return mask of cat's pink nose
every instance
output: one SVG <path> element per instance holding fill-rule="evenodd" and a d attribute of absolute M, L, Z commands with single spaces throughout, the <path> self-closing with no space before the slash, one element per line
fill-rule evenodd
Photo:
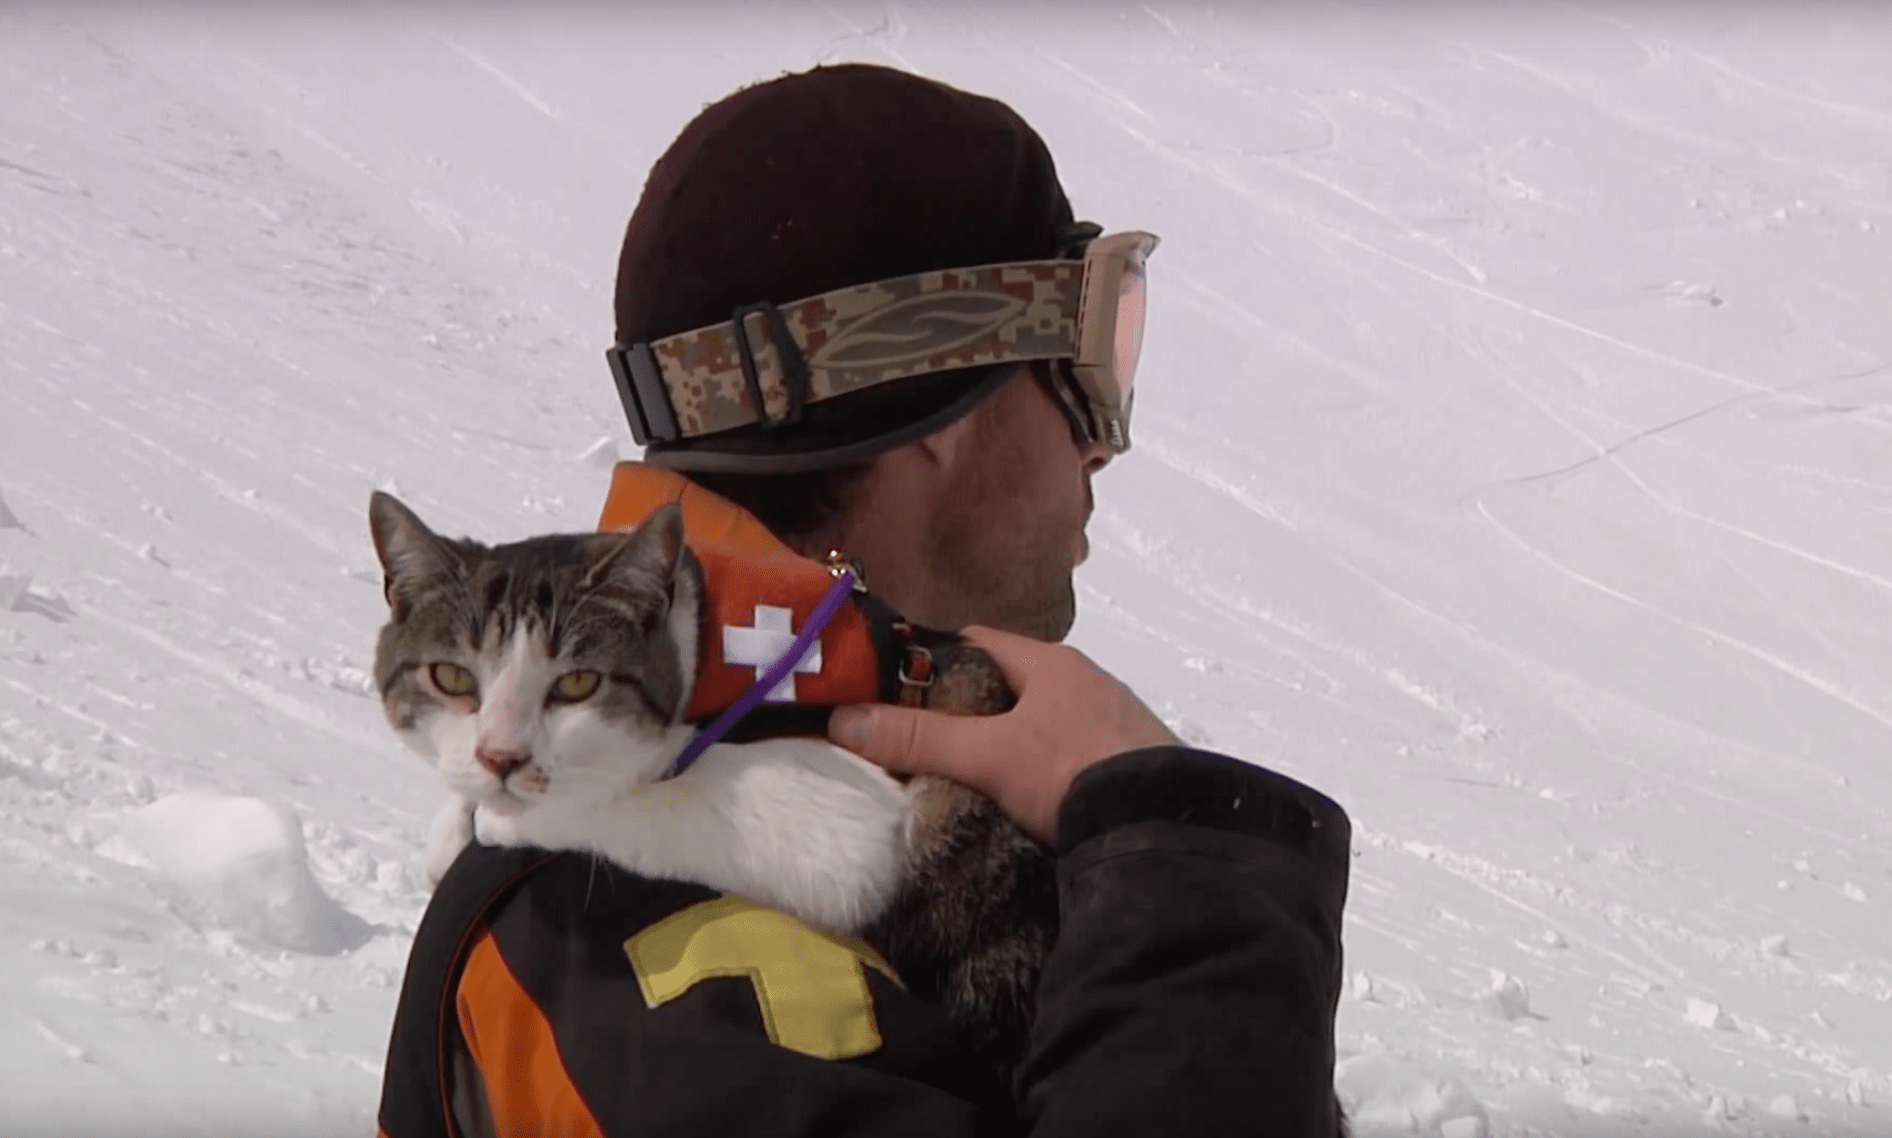
<path fill-rule="evenodd" d="M 481 745 L 476 747 L 475 754 L 476 761 L 485 769 L 503 782 L 513 773 L 530 761 L 530 753 Z"/>

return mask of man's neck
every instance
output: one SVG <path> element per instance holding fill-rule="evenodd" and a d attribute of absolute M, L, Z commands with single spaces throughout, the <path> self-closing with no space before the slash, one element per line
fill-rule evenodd
<path fill-rule="evenodd" d="M 906 540 L 905 527 L 853 525 L 842 523 L 799 539 L 784 539 L 801 555 L 823 561 L 836 550 L 860 567 L 864 586 L 902 615 L 919 624 L 936 628 L 956 628 L 959 623 L 955 614 L 945 610 L 931 585 L 932 571 Z"/>

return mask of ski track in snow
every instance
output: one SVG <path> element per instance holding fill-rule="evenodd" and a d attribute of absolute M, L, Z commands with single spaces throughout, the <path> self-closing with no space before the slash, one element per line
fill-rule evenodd
<path fill-rule="evenodd" d="M 595 351 L 607 338 L 611 254 L 648 164 L 695 109 L 738 85 L 818 62 L 877 59 L 1010 99 L 1047 135 L 1080 214 L 1162 233 L 1136 448 L 1101 478 L 1075 642 L 1128 679 L 1185 740 L 1273 766 L 1337 796 L 1356 819 L 1337 1083 L 1366 1137 L 1892 1134 L 1892 528 L 1888 213 L 1892 21 L 1860 5 L 1612 13 L 1552 4 L 1514 21 L 1472 7 L 1422 18 L 1346 3 L 1305 10 L 1127 7 L 1074 27 L 1062 11 L 826 0 L 754 16 L 759 34 L 702 51 L 708 15 L 430 13 L 359 22 L 20 8 L 0 21 L 0 521 L 0 1074 L 11 1127 L 83 1119 L 91 1133 L 369 1133 L 393 996 L 421 907 L 418 853 L 436 787 L 385 731 L 367 673 L 382 598 L 364 519 L 368 490 L 390 485 L 449 528 L 491 539 L 588 525 L 603 494 L 601 456 L 633 453 Z M 625 78 L 623 59 L 692 61 Z"/>

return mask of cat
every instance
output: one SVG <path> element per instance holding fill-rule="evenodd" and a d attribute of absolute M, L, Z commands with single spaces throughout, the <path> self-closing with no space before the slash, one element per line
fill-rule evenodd
<path fill-rule="evenodd" d="M 770 904 L 832 931 L 859 934 L 886 957 L 911 992 L 942 1005 L 971 1051 L 1004 1080 L 1024 1054 L 1038 972 L 1056 934 L 1058 912 L 1054 859 L 984 797 L 937 777 L 902 780 L 818 738 L 772 738 L 713 746 L 681 776 L 662 778 L 693 729 L 683 723 L 701 630 L 703 577 L 674 506 L 660 510 L 630 533 L 539 536 L 499 547 L 441 538 L 398 499 L 376 492 L 368 511 L 390 611 L 377 642 L 375 677 L 388 721 L 407 747 L 432 760 L 450 792 L 429 826 L 424 870 L 431 888 L 475 834 L 491 844 L 585 849 L 649 876 L 689 880 Z M 1011 708 L 1013 696 L 990 656 L 949 634 L 913 629 L 936 665 L 923 705 L 957 714 L 991 714 Z"/>
<path fill-rule="evenodd" d="M 666 778 L 670 762 L 695 732 L 682 718 L 691 693 L 702 611 L 702 574 L 685 541 L 681 513 L 668 506 L 630 533 L 545 536 L 495 548 L 440 538 L 394 497 L 377 493 L 370 505 L 371 528 L 385 571 L 390 618 L 378 639 L 375 672 L 389 724 L 408 747 L 433 760 L 451 795 L 430 827 L 427 875 L 435 881 L 477 828 L 491 843 L 589 851 L 645 876 L 690 881 L 750 898 L 835 932 L 854 933 L 886 909 L 902 876 L 912 804 L 907 789 L 878 767 L 821 739 L 793 738 L 711 746 L 686 772 Z"/>
<path fill-rule="evenodd" d="M 691 696 L 703 618 L 703 571 L 685 541 L 681 511 L 668 504 L 630 532 L 541 536 L 498 547 L 439 537 L 395 497 L 377 491 L 370 501 L 370 526 L 391 611 L 377 641 L 375 677 L 388 721 L 407 746 L 434 762 L 450 793 L 430 827 L 425 864 L 432 885 L 475 834 L 488 843 L 590 851 L 645 876 L 690 881 L 771 905 L 833 932 L 859 935 L 886 958 L 909 991 L 943 1007 L 970 1052 L 1008 1086 L 1027 1049 L 1037 980 L 1059 929 L 1056 860 L 983 796 L 937 777 L 903 780 L 817 737 L 767 737 L 713 744 L 687 771 L 667 778 L 671 761 L 695 732 L 682 718 Z M 951 633 L 911 629 L 935 665 L 922 705 L 952 714 L 995 714 L 1011 708 L 1015 697 L 993 659 Z M 729 738 L 754 737 L 770 714 L 767 704 Z"/>

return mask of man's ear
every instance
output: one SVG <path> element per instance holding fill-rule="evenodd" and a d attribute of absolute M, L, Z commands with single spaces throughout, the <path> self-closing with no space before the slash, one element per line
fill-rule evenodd
<path fill-rule="evenodd" d="M 976 446 L 987 415 L 995 413 L 1001 404 L 1007 403 L 1022 384 L 1031 384 L 1031 365 L 1020 363 L 1012 366 L 1007 378 L 1003 379 L 972 409 L 944 427 L 919 439 L 913 444 L 928 461 L 943 468 L 948 468 L 971 457 L 968 452 Z"/>
<path fill-rule="evenodd" d="M 914 446 L 930 462 L 942 468 L 950 468 L 958 461 L 972 441 L 975 423 L 981 415 L 982 408 L 975 408 L 944 427 L 915 441 Z"/>

